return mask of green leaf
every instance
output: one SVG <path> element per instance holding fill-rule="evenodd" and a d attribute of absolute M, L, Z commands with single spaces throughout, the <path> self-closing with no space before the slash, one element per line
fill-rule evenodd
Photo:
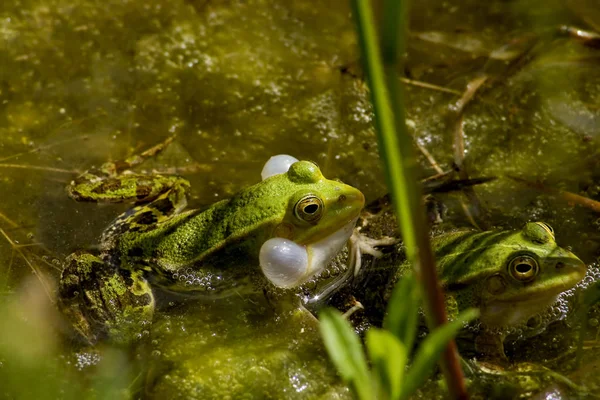
<path fill-rule="evenodd" d="M 407 347 L 395 336 L 391 333 L 382 329 L 371 328 L 366 335 L 366 341 L 367 349 L 378 383 L 377 388 L 383 392 L 376 397 L 379 399 L 397 399 L 400 395 L 403 377 L 407 360 Z"/>
<path fill-rule="evenodd" d="M 471 321 L 479 316 L 479 311 L 476 309 L 468 309 L 458 315 L 456 319 L 432 331 L 421 344 L 412 364 L 407 374 L 403 384 L 400 399 L 405 399 L 412 395 L 416 389 L 422 385 L 429 376 L 434 366 L 439 359 L 442 352 L 446 346 L 463 326 L 467 322 Z"/>
<path fill-rule="evenodd" d="M 408 349 L 412 348 L 417 329 L 418 317 L 418 311 L 420 304 L 420 299 L 418 286 L 414 274 L 411 273 L 404 276 L 394 289 L 387 308 L 387 314 L 383 323 L 383 327 L 393 333 L 404 345 Z"/>
<path fill-rule="evenodd" d="M 332 309 L 325 309 L 320 314 L 320 329 L 328 354 L 336 367 L 341 377 L 351 385 L 357 396 L 360 400 L 374 399 L 374 393 L 365 357 L 359 338 L 354 331 L 349 322 L 344 319 L 340 313 Z"/>

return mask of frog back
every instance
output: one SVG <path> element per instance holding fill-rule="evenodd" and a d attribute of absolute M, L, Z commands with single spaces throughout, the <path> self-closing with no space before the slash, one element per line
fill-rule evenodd
<path fill-rule="evenodd" d="M 209 258 L 225 249 L 244 253 L 253 257 L 258 254 L 259 242 L 266 240 L 281 218 L 274 209 L 286 208 L 286 200 L 281 196 L 279 201 L 272 199 L 268 202 L 261 202 L 261 189 L 255 187 L 250 191 L 242 191 L 232 198 L 216 203 L 204 210 L 194 210 L 181 214 L 146 232 L 140 233 L 128 232 L 119 239 L 119 252 L 123 258 L 120 263 L 147 263 L 155 265 L 162 270 L 172 272 L 206 262 Z"/>
<path fill-rule="evenodd" d="M 518 239 L 519 233 L 514 231 L 488 231 L 484 232 L 469 230 L 460 230 L 435 237 L 431 242 L 437 259 L 437 268 L 441 283 L 447 287 L 464 286 L 496 272 L 499 266 L 504 264 L 508 255 L 524 247 Z"/>

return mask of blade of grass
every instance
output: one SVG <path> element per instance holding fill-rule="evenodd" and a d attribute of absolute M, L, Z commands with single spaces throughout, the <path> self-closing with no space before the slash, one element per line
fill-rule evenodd
<path fill-rule="evenodd" d="M 406 248 L 407 257 L 415 268 L 417 277 L 423 287 L 424 299 L 430 330 L 447 322 L 442 292 L 437 282 L 437 272 L 426 229 L 425 215 L 415 174 L 416 158 L 413 151 L 412 140 L 406 129 L 402 88 L 396 72 L 401 70 L 399 60 L 405 49 L 406 9 L 406 1 L 388 0 L 384 3 L 383 50 L 383 64 L 380 56 L 374 21 L 368 0 L 351 0 L 358 32 L 359 41 L 375 114 L 375 122 L 381 156 L 384 162 L 388 184 Z M 451 340 L 444 353 L 442 367 L 451 396 L 458 399 L 468 398 L 455 344 Z"/>
<path fill-rule="evenodd" d="M 456 319 L 444 325 L 437 328 L 427 336 L 425 340 L 420 344 L 419 349 L 407 374 L 403 383 L 401 391 L 400 399 L 407 399 L 421 386 L 430 375 L 433 367 L 439 358 L 440 354 L 446 346 L 448 342 L 452 340 L 459 330 L 463 327 L 464 323 L 471 321 L 479 316 L 479 311 L 476 309 L 469 309 L 458 315 Z"/>
<path fill-rule="evenodd" d="M 345 381 L 350 383 L 357 396 L 361 400 L 367 400 L 374 399 L 374 393 L 370 376 L 365 357 L 358 337 L 348 322 L 342 317 L 340 313 L 332 309 L 324 309 L 319 316 L 321 333 L 328 353 L 330 358 L 336 367 L 340 375 Z"/>

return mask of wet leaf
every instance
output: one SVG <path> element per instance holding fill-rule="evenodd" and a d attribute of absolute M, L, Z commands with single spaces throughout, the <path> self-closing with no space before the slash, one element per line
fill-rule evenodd
<path fill-rule="evenodd" d="M 388 330 L 398 338 L 404 345 L 407 349 L 411 349 L 415 338 L 420 302 L 417 282 L 413 274 L 404 277 L 395 287 L 388 305 L 388 311 L 383 324 L 384 328 Z"/>
<path fill-rule="evenodd" d="M 321 334 L 324 340 L 325 346 L 331 359 L 336 367 L 341 377 L 350 384 L 359 399 L 363 400 L 370 399 L 374 399 L 374 393 L 367 365 L 360 341 L 358 337 L 347 320 L 344 319 L 340 313 L 332 309 L 325 309 L 320 314 L 320 326 Z"/>
<path fill-rule="evenodd" d="M 402 381 L 407 360 L 407 347 L 394 335 L 390 332 L 381 329 L 371 328 L 366 335 L 366 344 L 368 352 L 378 384 L 378 389 L 380 392 L 377 398 L 390 399 L 397 399 L 401 392 Z"/>

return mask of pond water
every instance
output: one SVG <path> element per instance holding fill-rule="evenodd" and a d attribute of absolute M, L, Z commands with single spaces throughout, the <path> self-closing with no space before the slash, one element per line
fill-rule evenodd
<path fill-rule="evenodd" d="M 363 76 L 350 8 L 346 1 L 190 1 L 4 0 L 0 5 L 0 315 L 5 320 L 0 327 L 0 398 L 76 398 L 82 390 L 97 397 L 222 398 L 350 398 L 350 394 L 326 359 L 313 318 L 290 311 L 277 316 L 263 297 L 202 304 L 169 298 L 153 325 L 144 328 L 145 347 L 81 349 L 63 334 L 68 330 L 55 310 L 57 283 L 65 256 L 79 249 L 96 250 L 103 229 L 129 206 L 77 203 L 66 197 L 65 186 L 83 171 L 108 161 L 125 159 L 176 134 L 176 139 L 166 150 L 139 169 L 181 175 L 190 181 L 189 208 L 205 207 L 259 181 L 261 168 L 270 156 L 283 153 L 317 162 L 327 178 L 337 178 L 363 191 L 368 203 L 387 193 L 379 158 L 368 91 Z M 591 32 L 600 28 L 600 15 L 591 0 L 553 1 L 449 1 L 427 0 L 411 4 L 411 26 L 405 70 L 408 126 L 418 145 L 430 155 L 419 152 L 420 177 L 424 178 L 459 162 L 471 177 L 486 176 L 499 178 L 476 188 L 478 207 L 471 206 L 474 222 L 482 228 L 519 229 L 526 221 L 543 221 L 553 226 L 560 246 L 569 247 L 595 271 L 600 248 L 600 214 L 557 192 L 561 190 L 600 201 L 600 76 L 598 43 L 568 36 L 560 26 L 575 26 Z M 490 378 L 473 390 L 500 398 L 508 393 L 515 398 L 541 393 L 539 398 L 578 398 L 598 391 L 600 381 L 593 373 L 598 355 L 596 337 L 600 310 L 592 309 L 583 322 L 572 318 L 554 325 L 540 337 L 506 345 L 511 362 L 534 362 L 562 374 L 561 379 L 546 376 L 535 381 L 521 365 L 510 372 L 527 378 L 496 387 Z M 472 227 L 461 206 L 467 197 L 457 193 L 442 198 L 448 208 L 447 226 Z M 581 365 L 574 365 L 575 328 L 583 323 L 586 351 Z M 434 381 L 421 396 L 444 396 Z M 546 192 L 510 178 L 542 183 Z M 455 150 L 461 137 L 465 152 Z M 473 98 L 463 95 L 470 88 Z"/>

